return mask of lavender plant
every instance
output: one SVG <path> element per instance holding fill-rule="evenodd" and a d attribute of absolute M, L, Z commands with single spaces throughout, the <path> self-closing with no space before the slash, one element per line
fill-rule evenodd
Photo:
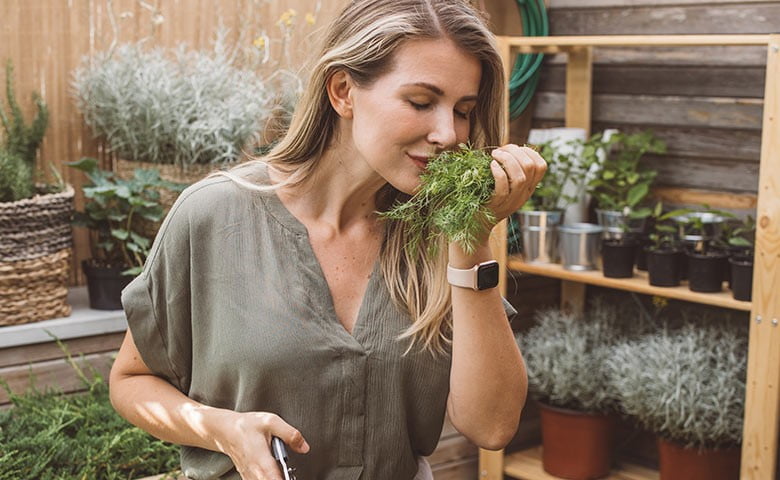
<path fill-rule="evenodd" d="M 622 410 L 642 425 L 663 438 L 689 447 L 710 448 L 733 446 L 740 442 L 743 422 L 747 352 L 747 334 L 736 322 L 723 322 L 708 318 L 699 318 L 695 321 L 689 320 L 679 329 L 665 328 L 636 340 L 617 345 L 606 363 L 609 373 L 611 389 L 617 393 Z"/>
<path fill-rule="evenodd" d="M 536 324 L 525 334 L 518 334 L 517 339 L 526 363 L 530 392 L 538 400 L 548 405 L 590 413 L 606 413 L 615 407 L 615 394 L 611 387 L 606 366 L 612 354 L 613 346 L 630 338 L 635 338 L 647 329 L 647 322 L 640 314 L 624 305 L 612 305 L 597 299 L 583 316 L 562 311 L 556 308 L 539 311 L 536 315 Z"/>
<path fill-rule="evenodd" d="M 104 137 L 113 151 L 123 159 L 163 164 L 189 165 L 237 161 L 244 149 L 256 142 L 272 108 L 269 90 L 255 72 L 235 66 L 235 51 L 226 46 L 224 30 L 218 34 L 212 51 L 192 51 L 182 45 L 172 50 L 157 48 L 145 49 L 140 43 L 123 45 L 114 50 L 97 54 L 93 59 L 85 57 L 75 71 L 72 84 L 77 105 L 96 136 Z"/>

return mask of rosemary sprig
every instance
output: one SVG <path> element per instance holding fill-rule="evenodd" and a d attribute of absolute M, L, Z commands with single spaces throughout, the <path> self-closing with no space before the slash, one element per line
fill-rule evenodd
<path fill-rule="evenodd" d="M 495 188 L 494 179 L 490 168 L 491 156 L 485 152 L 461 143 L 458 150 L 443 152 L 430 162 L 421 176 L 421 185 L 419 191 L 408 201 L 396 204 L 388 211 L 381 214 L 384 218 L 402 221 L 407 225 L 409 241 L 406 246 L 408 251 L 415 251 L 424 239 L 432 240 L 441 235 L 445 235 L 449 242 L 456 242 L 466 253 L 472 253 L 475 249 L 479 236 L 484 233 L 487 226 L 495 222 L 495 214 L 486 206 Z M 431 251 L 435 251 L 436 242 L 430 242 Z"/>

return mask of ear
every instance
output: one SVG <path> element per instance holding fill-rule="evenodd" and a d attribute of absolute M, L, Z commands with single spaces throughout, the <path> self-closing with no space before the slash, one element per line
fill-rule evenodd
<path fill-rule="evenodd" d="M 343 118 L 351 119 L 353 115 L 352 89 L 354 88 L 354 83 L 347 72 L 340 70 L 335 73 L 328 79 L 326 87 L 330 102 L 335 111 Z"/>

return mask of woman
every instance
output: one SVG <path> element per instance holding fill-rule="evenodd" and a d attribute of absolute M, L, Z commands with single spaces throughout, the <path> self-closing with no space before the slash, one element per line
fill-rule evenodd
<path fill-rule="evenodd" d="M 435 256 L 424 245 L 416 252 L 406 252 L 404 225 L 382 220 L 376 213 L 411 195 L 419 186 L 419 177 L 431 156 L 468 141 L 477 146 L 499 145 L 504 85 L 501 62 L 490 33 L 465 0 L 358 0 L 351 2 L 333 24 L 286 136 L 268 156 L 196 183 L 181 195 L 162 226 L 143 272 L 122 292 L 129 328 L 110 377 L 112 403 L 125 418 L 159 438 L 182 445 L 182 469 L 189 478 L 282 479 L 268 446 L 275 435 L 289 446 L 290 460 L 300 479 L 394 479 L 431 478 L 425 457 L 437 446 L 446 410 L 454 426 L 477 446 L 499 450 L 514 436 L 526 394 L 526 372 L 507 320 L 507 313 L 493 278 L 471 269 L 481 264 L 490 267 L 489 225 L 473 254 L 444 243 Z M 545 172 L 545 162 L 529 148 L 508 145 L 492 150 L 496 187 L 490 205 L 499 220 L 521 207 Z M 473 280 L 481 282 L 480 291 L 465 287 Z"/>

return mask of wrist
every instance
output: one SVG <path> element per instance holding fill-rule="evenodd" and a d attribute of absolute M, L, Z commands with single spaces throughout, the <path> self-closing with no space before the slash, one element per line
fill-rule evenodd
<path fill-rule="evenodd" d="M 456 242 L 452 242 L 449 246 L 448 253 L 449 251 L 448 262 L 451 267 L 461 269 L 470 268 L 480 263 L 495 259 L 494 258 L 491 249 L 488 243 L 486 242 L 477 246 L 473 252 L 469 253 L 465 252 Z"/>

